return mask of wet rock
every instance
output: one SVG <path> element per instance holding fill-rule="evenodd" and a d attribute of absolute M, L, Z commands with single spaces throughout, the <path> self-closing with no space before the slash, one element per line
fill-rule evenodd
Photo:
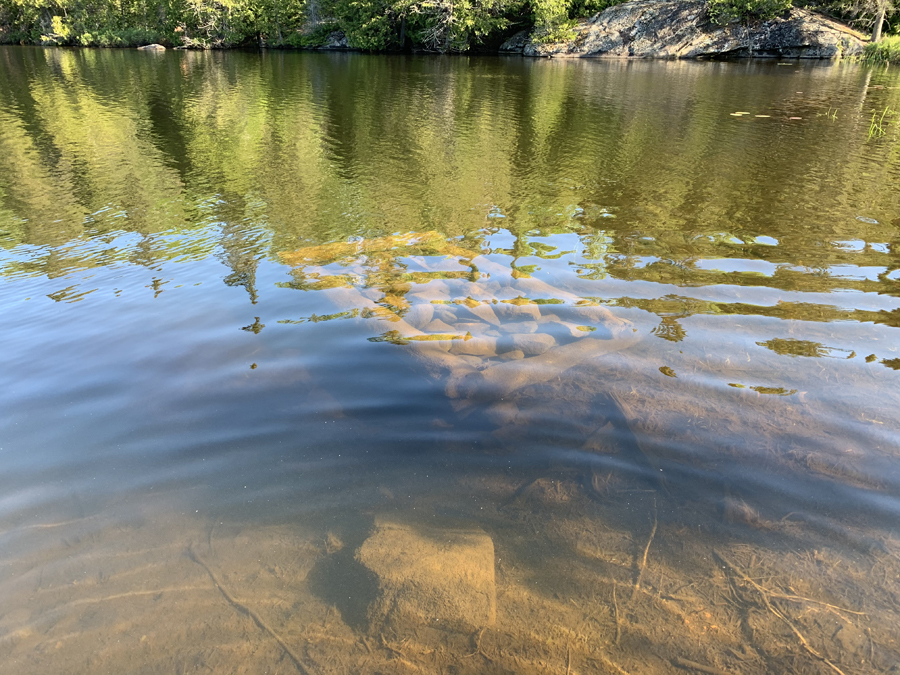
<path fill-rule="evenodd" d="M 499 358 L 504 361 L 511 361 L 520 360 L 525 358 L 524 352 L 517 350 L 514 350 L 503 353 Z"/>
<path fill-rule="evenodd" d="M 148 51 L 165 51 L 166 47 L 162 45 L 153 43 L 155 44 L 144 45 L 136 48 L 139 50 Z"/>
<path fill-rule="evenodd" d="M 456 315 L 451 311 L 443 307 L 439 307 L 435 309 L 435 318 L 440 320 L 449 324 L 455 324 L 457 320 Z"/>
<path fill-rule="evenodd" d="M 434 306 L 430 304 L 414 304 L 410 309 L 409 309 L 404 318 L 411 325 L 417 329 L 422 330 L 431 322 L 434 315 Z"/>
<path fill-rule="evenodd" d="M 610 310 L 604 307 L 593 305 L 586 305 L 588 306 L 574 307 L 570 310 L 572 318 L 589 323 L 603 323 L 609 320 L 611 315 Z"/>
<path fill-rule="evenodd" d="M 392 518 L 377 518 L 374 531 L 357 552 L 356 560 L 374 575 L 377 592 L 366 613 L 372 630 L 391 628 L 398 631 L 424 626 L 463 632 L 473 632 L 494 624 L 496 617 L 496 601 L 493 542 L 487 534 L 477 527 L 453 525 L 442 526 L 409 522 Z"/>
<path fill-rule="evenodd" d="M 489 357 L 496 355 L 497 339 L 488 337 L 477 337 L 466 340 L 454 340 L 450 348 L 450 353 L 462 355 L 485 356 Z"/>
<path fill-rule="evenodd" d="M 528 30 L 523 30 L 516 33 L 502 44 L 498 50 L 502 53 L 522 53 L 525 47 L 530 43 L 531 39 L 530 34 Z"/>
<path fill-rule="evenodd" d="M 500 321 L 496 314 L 490 305 L 485 304 L 481 304 L 473 307 L 463 305 L 464 311 L 468 313 L 482 321 L 486 322 L 494 326 L 500 326 Z"/>
<path fill-rule="evenodd" d="M 439 319 L 435 319 L 426 325 L 423 330 L 429 333 L 436 334 L 456 334 L 456 329 L 452 326 Z"/>
<path fill-rule="evenodd" d="M 586 360 L 630 348 L 641 338 L 629 328 L 621 330 L 609 340 L 600 340 L 588 337 L 550 350 L 540 355 L 519 361 L 507 361 L 494 365 L 490 365 L 479 372 L 466 373 L 454 383 L 454 391 L 450 396 L 459 396 L 475 400 L 484 400 L 501 398 L 523 387 L 548 381 L 558 377 L 560 373 L 578 365 Z M 521 337 L 534 339 L 538 336 L 527 335 Z M 544 336 L 552 340 L 552 336 Z"/>
<path fill-rule="evenodd" d="M 450 294 L 445 284 L 438 284 L 434 281 L 425 285 L 416 287 L 411 292 L 407 294 L 407 298 L 411 301 L 431 303 L 435 301 L 440 302 L 450 300 Z"/>
<path fill-rule="evenodd" d="M 539 326 L 536 321 L 521 321 L 519 322 L 508 323 L 499 328 L 504 332 L 512 334 L 528 334 L 537 332 Z"/>
<path fill-rule="evenodd" d="M 493 307 L 496 314 L 503 322 L 526 321 L 530 320 L 537 321 L 540 319 L 540 312 L 539 307 L 535 304 L 520 304 L 522 305 L 503 303 L 499 303 Z"/>
<path fill-rule="evenodd" d="M 434 305 L 430 304 L 421 303 L 411 306 L 403 317 L 409 325 L 420 330 L 424 330 L 425 326 L 429 324 L 434 316 Z"/>
<path fill-rule="evenodd" d="M 466 366 L 473 369 L 481 367 L 483 364 L 482 359 L 477 356 L 473 355 L 460 354 L 455 356 L 461 365 Z"/>
<path fill-rule="evenodd" d="M 571 41 L 543 44 L 530 40 L 524 42 L 519 33 L 502 45 L 500 51 L 519 53 L 529 56 L 601 56 L 676 59 L 682 58 L 723 57 L 836 58 L 861 54 L 866 41 L 864 36 L 844 25 L 805 9 L 795 7 L 781 17 L 748 25 L 738 22 L 720 26 L 711 24 L 706 16 L 705 3 L 697 0 L 634 0 L 610 8 L 576 25 L 576 35 Z"/>
<path fill-rule="evenodd" d="M 464 334 L 468 332 L 475 336 L 482 336 L 490 328 L 489 324 L 478 322 L 479 323 L 465 322 L 458 322 L 454 325 L 457 331 Z"/>
<path fill-rule="evenodd" d="M 527 356 L 536 356 L 544 353 L 550 349 L 556 344 L 556 340 L 552 336 L 544 333 L 538 334 L 514 334 L 510 336 L 513 350 L 521 351 Z"/>

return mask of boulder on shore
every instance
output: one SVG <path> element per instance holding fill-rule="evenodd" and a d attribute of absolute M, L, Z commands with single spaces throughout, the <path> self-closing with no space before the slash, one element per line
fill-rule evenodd
<path fill-rule="evenodd" d="M 333 51 L 338 51 L 351 50 L 347 36 L 342 30 L 335 30 L 328 34 L 323 44 L 317 47 L 318 50 Z"/>
<path fill-rule="evenodd" d="M 139 50 L 148 51 L 165 51 L 166 47 L 162 45 L 154 43 L 155 44 L 144 45 L 136 48 Z"/>
<path fill-rule="evenodd" d="M 580 57 L 626 57 L 668 59 L 715 57 L 836 58 L 861 54 L 867 41 L 863 35 L 842 24 L 805 9 L 795 7 L 781 17 L 749 24 L 737 22 L 721 26 L 711 24 L 706 13 L 706 3 L 701 0 L 634 0 L 612 7 L 577 24 L 575 38 L 564 42 L 540 43 L 524 32 L 515 35 L 500 47 L 501 53 L 519 53 L 528 56 Z"/>
<path fill-rule="evenodd" d="M 356 559 L 373 574 L 377 585 L 375 598 L 368 608 L 368 620 L 373 631 L 388 627 L 398 631 L 410 630 L 420 626 L 462 632 L 472 632 L 494 624 L 496 615 L 496 601 L 493 541 L 484 531 L 474 526 L 440 525 L 413 523 L 395 518 L 377 518 L 373 532 L 356 553 Z"/>

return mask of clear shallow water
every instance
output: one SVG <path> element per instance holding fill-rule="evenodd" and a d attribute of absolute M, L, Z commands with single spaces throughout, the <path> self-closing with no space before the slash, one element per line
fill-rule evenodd
<path fill-rule="evenodd" d="M 3 319 L 0 440 L 0 672 L 538 672 L 682 672 L 698 665 L 732 672 L 885 672 L 900 662 L 898 383 L 900 177 L 894 119 L 884 138 L 867 138 L 872 111 L 898 107 L 896 73 L 847 64 L 661 63 L 267 53 L 145 53 L 0 48 L 0 309 Z M 462 628 L 442 616 L 378 616 L 370 597 L 379 583 L 364 568 L 388 516 L 421 533 L 473 527 L 494 546 L 495 620 L 470 608 Z M 402 588 L 413 607 L 429 602 Z"/>

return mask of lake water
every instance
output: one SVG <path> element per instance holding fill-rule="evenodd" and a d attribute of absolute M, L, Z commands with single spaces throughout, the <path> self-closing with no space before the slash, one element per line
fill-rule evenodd
<path fill-rule="evenodd" d="M 0 47 L 0 673 L 897 673 L 900 659 L 900 112 L 900 72 L 845 63 L 700 63 L 294 53 L 156 53 Z"/>

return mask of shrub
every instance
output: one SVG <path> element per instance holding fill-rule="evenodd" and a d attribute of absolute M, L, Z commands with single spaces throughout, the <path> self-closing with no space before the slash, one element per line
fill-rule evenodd
<path fill-rule="evenodd" d="M 610 7 L 621 4 L 629 0 L 571 0 L 568 13 L 570 18 L 590 17 Z"/>
<path fill-rule="evenodd" d="M 791 0 L 707 0 L 707 13 L 711 22 L 720 25 L 740 21 L 765 20 L 774 18 L 783 14 L 790 9 L 792 5 Z"/>
<path fill-rule="evenodd" d="M 900 63 L 900 36 L 895 35 L 882 38 L 879 42 L 866 45 L 863 57 L 863 61 L 871 63 Z"/>

